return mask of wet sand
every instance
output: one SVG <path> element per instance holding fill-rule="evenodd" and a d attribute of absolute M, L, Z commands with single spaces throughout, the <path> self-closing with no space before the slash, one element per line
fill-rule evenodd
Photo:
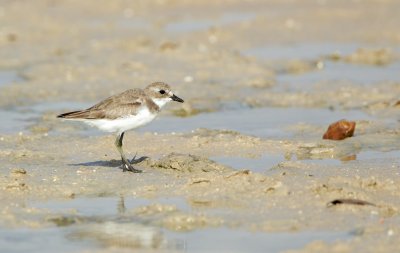
<path fill-rule="evenodd" d="M 0 4 L 0 192 L 0 247 L 8 252 L 120 252 L 213 252 L 400 252 L 400 143 L 399 120 L 400 18 L 397 14 L 400 8 L 398 1 L 303 1 L 297 4 L 290 1 L 200 1 L 169 0 L 140 2 L 111 1 L 8 1 Z M 168 105 L 157 120 L 138 130 L 127 133 L 124 143 L 125 151 L 140 160 L 135 165 L 145 172 L 140 174 L 123 173 L 112 135 L 103 134 L 78 123 L 60 121 L 55 115 L 70 110 L 85 108 L 110 95 L 160 80 L 170 83 L 186 103 Z M 341 141 L 321 140 L 328 124 L 344 118 L 357 122 L 355 136 Z M 334 199 L 354 199 L 367 201 L 375 205 L 328 205 Z"/>

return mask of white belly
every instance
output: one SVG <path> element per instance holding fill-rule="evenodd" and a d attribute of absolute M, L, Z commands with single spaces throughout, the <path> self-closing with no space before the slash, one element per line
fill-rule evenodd
<path fill-rule="evenodd" d="M 144 109 L 139 111 L 137 115 L 132 115 L 121 118 L 111 120 L 109 119 L 102 119 L 84 120 L 84 122 L 90 125 L 98 128 L 103 131 L 110 132 L 116 132 L 120 133 L 124 132 L 128 130 L 134 129 L 144 125 L 152 121 L 157 115 L 152 113 L 148 110 Z"/>

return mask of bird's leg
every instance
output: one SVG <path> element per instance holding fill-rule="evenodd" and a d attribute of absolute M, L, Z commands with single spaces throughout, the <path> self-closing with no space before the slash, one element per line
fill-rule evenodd
<path fill-rule="evenodd" d="M 121 158 L 123 165 L 123 171 L 130 171 L 135 173 L 139 173 L 143 171 L 133 168 L 133 167 L 129 161 L 126 158 L 123 151 L 122 145 L 123 145 L 122 143 L 124 135 L 124 132 L 122 132 L 122 133 L 118 135 L 116 139 L 115 144 L 121 156 Z"/>

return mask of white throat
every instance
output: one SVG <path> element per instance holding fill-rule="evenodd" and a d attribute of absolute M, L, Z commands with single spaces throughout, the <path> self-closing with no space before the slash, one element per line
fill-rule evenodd
<path fill-rule="evenodd" d="M 152 99 L 155 104 L 157 104 L 157 107 L 158 105 L 160 109 L 164 106 L 170 101 L 171 101 L 171 98 L 154 98 Z"/>

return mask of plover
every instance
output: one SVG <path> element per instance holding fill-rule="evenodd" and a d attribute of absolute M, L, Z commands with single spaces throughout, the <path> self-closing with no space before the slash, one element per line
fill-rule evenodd
<path fill-rule="evenodd" d="M 123 171 L 129 171 L 138 173 L 143 171 L 134 168 L 131 163 L 126 158 L 123 151 L 122 144 L 123 138 L 126 131 L 140 127 L 152 121 L 157 115 L 162 107 L 166 105 L 170 101 L 184 102 L 184 100 L 175 95 L 168 84 L 161 82 L 156 82 L 149 85 L 144 89 L 131 89 L 119 94 L 110 97 L 85 110 L 75 111 L 61 114 L 57 116 L 59 118 L 82 121 L 103 131 L 117 133 L 115 144 L 121 156 Z"/>

